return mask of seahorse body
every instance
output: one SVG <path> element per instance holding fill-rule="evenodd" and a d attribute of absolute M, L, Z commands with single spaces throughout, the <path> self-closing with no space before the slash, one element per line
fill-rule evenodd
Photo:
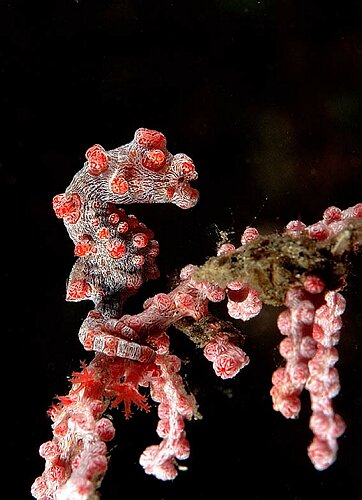
<path fill-rule="evenodd" d="M 198 191 L 190 186 L 189 182 L 198 178 L 192 159 L 183 154 L 172 155 L 166 148 L 166 138 L 162 133 L 144 128 L 140 128 L 136 131 L 132 142 L 107 152 L 101 145 L 92 146 L 86 153 L 87 160 L 82 168 L 75 176 L 65 192 L 53 197 L 53 207 L 57 217 L 62 218 L 69 234 L 75 245 L 75 254 L 78 258 L 71 271 L 67 289 L 67 300 L 74 301 L 89 299 L 93 301 L 97 310 L 105 317 L 119 317 L 125 299 L 137 291 L 143 282 L 157 277 L 159 273 L 154 259 L 158 254 L 158 243 L 153 238 L 153 232 L 149 229 L 133 215 L 127 215 L 121 204 L 140 203 L 172 203 L 184 209 L 193 207 L 198 199 Z"/>

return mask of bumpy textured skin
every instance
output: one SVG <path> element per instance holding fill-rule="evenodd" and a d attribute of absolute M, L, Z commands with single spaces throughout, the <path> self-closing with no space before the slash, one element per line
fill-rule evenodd
<path fill-rule="evenodd" d="M 166 139 L 162 133 L 140 127 L 135 133 L 134 138 L 130 143 L 107 152 L 102 146 L 96 145 L 87 150 L 85 165 L 75 176 L 65 192 L 54 197 L 53 207 L 57 216 L 63 219 L 69 234 L 75 245 L 75 254 L 78 258 L 71 272 L 67 290 L 67 300 L 74 301 L 91 299 L 103 315 L 113 317 L 120 314 L 124 300 L 137 291 L 144 281 L 157 277 L 159 273 L 154 259 L 158 254 L 158 244 L 153 238 L 153 233 L 133 215 L 127 215 L 119 205 L 134 203 L 172 203 L 184 209 L 194 206 L 198 199 L 198 191 L 190 186 L 189 182 L 198 178 L 192 160 L 184 154 L 171 155 L 166 148 Z"/>

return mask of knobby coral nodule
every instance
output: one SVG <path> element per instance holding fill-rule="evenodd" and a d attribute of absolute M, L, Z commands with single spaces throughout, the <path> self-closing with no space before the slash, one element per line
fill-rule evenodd
<path fill-rule="evenodd" d="M 278 327 L 284 337 L 279 348 L 287 363 L 273 373 L 271 395 L 274 408 L 288 418 L 296 418 L 300 409 L 300 394 L 304 388 L 310 392 L 312 411 L 309 426 L 315 436 L 307 451 L 315 467 L 320 470 L 327 468 L 336 459 L 337 441 L 345 427 L 342 417 L 334 413 L 332 400 L 339 392 L 338 373 L 334 365 L 338 359 L 337 347 L 345 302 L 339 290 L 343 288 L 349 267 L 348 256 L 360 247 L 362 239 L 362 203 L 343 211 L 333 206 L 326 210 L 321 221 L 308 227 L 300 221 L 291 221 L 280 235 L 261 236 L 255 228 L 246 228 L 238 248 L 229 243 L 220 246 L 217 255 L 200 267 L 189 265 L 181 270 L 178 284 L 168 293 L 160 293 L 145 301 L 143 311 L 134 315 L 123 314 L 124 301 L 136 292 L 144 282 L 160 276 L 155 261 L 159 251 L 153 232 L 133 215 L 128 215 L 120 205 L 134 203 L 173 203 L 184 209 L 194 207 L 199 194 L 189 183 L 198 178 L 192 160 L 184 154 L 172 155 L 166 148 L 165 135 L 140 127 L 130 143 L 109 152 L 98 144 L 88 149 L 84 166 L 75 176 L 65 192 L 54 197 L 53 206 L 56 216 L 62 218 L 75 247 L 74 252 L 77 259 L 70 274 L 66 297 L 68 301 L 93 300 L 94 306 L 80 327 L 79 338 L 86 350 L 95 352 L 93 359 L 72 374 L 70 391 L 49 409 L 54 437 L 40 446 L 40 454 L 45 460 L 45 471 L 32 484 L 32 495 L 39 499 L 80 499 L 95 498 L 108 464 L 107 442 L 113 439 L 115 430 L 109 415 L 110 409 L 123 405 L 126 419 L 131 415 L 131 405 L 149 412 L 144 387 L 158 408 L 157 432 L 162 441 L 145 449 L 140 458 L 144 470 L 162 480 L 174 479 L 178 472 L 178 461 L 188 458 L 190 449 L 185 430 L 185 421 L 199 417 L 196 400 L 185 388 L 180 374 L 181 360 L 169 351 L 168 329 L 172 324 L 190 337 L 212 363 L 215 373 L 223 379 L 234 377 L 250 360 L 242 349 L 243 337 L 233 322 L 218 319 L 209 312 L 209 302 L 226 301 L 230 318 L 246 321 L 260 313 L 263 303 L 287 306 L 278 318 Z"/>

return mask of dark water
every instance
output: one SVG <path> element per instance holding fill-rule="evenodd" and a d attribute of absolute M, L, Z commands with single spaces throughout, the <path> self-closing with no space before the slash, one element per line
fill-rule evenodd
<path fill-rule="evenodd" d="M 0 95 L 2 126 L 0 156 L 4 207 L 2 212 L 4 317 L 6 321 L 3 377 L 6 445 L 2 448 L 6 462 L 17 478 L 9 484 L 15 498 L 30 498 L 29 489 L 34 478 L 42 472 L 43 462 L 37 454 L 38 445 L 51 437 L 46 411 L 54 395 L 67 392 L 67 377 L 87 357 L 78 342 L 77 331 L 91 304 L 65 304 L 65 282 L 73 262 L 73 250 L 62 223 L 53 216 L 51 198 L 64 190 L 83 162 L 85 149 L 97 142 L 109 150 L 131 140 L 136 127 L 148 127 L 164 132 L 171 153 L 184 152 L 193 158 L 199 173 L 200 202 L 194 209 L 184 212 L 173 206 L 128 207 L 155 231 L 162 250 L 158 261 L 163 278 L 142 290 L 140 299 L 129 306 L 138 311 L 145 296 L 167 289 L 167 275 L 189 263 L 200 264 L 213 253 L 221 231 L 226 231 L 235 242 L 245 226 L 254 224 L 262 233 L 280 229 L 290 220 L 300 218 L 308 224 L 318 220 L 327 206 L 349 207 L 362 199 L 362 2 L 355 0 L 344 2 L 261 0 L 160 1 L 70 0 L 40 2 L 10 1 L 0 3 Z M 273 498 L 289 500 L 358 500 L 361 493 L 362 447 L 361 344 L 361 267 L 357 260 L 345 295 L 348 303 L 340 346 L 339 367 L 342 389 L 334 404 L 347 422 L 347 431 L 340 441 L 339 461 L 323 474 L 314 470 L 305 453 L 310 440 L 308 396 L 299 421 L 287 421 L 272 411 L 269 394 L 271 373 L 280 361 L 276 350 L 280 337 L 275 326 L 276 310 L 265 308 L 261 316 L 243 327 L 247 336 L 246 347 L 252 363 L 233 381 L 218 381 L 205 359 L 186 340 L 175 334 L 172 340 L 175 351 L 189 362 L 183 367 L 188 386 L 197 396 L 204 419 L 187 425 L 192 452 L 185 471 L 173 483 L 162 483 L 144 474 L 137 460 L 144 447 L 159 441 L 154 430 L 156 415 L 137 413 L 125 423 L 120 412 L 114 414 L 117 431 L 110 468 L 101 490 L 104 500 L 123 498 L 128 490 L 136 498 L 167 500 L 183 498 L 217 499 L 219 488 L 228 496 L 250 500 Z"/>

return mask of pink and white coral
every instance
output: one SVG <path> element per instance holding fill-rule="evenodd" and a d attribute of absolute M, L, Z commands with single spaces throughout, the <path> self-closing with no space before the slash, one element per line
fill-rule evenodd
<path fill-rule="evenodd" d="M 198 177 L 192 160 L 184 154 L 172 155 L 166 148 L 166 137 L 159 132 L 143 128 L 137 130 L 131 143 L 110 151 L 97 144 L 87 150 L 85 164 L 64 193 L 54 197 L 53 206 L 57 217 L 62 218 L 75 247 L 76 260 L 67 286 L 67 301 L 93 300 L 94 306 L 81 325 L 79 338 L 86 351 L 94 351 L 94 358 L 71 375 L 69 395 L 60 397 L 49 411 L 52 422 L 53 438 L 40 446 L 40 454 L 45 460 L 44 473 L 33 482 L 31 494 L 40 500 L 83 500 L 97 498 L 97 490 L 108 467 L 109 453 L 106 443 L 114 438 L 115 430 L 109 411 L 113 408 L 123 407 L 126 419 L 130 417 L 134 407 L 149 412 L 148 396 L 157 403 L 159 420 L 156 431 L 162 441 L 146 448 L 139 460 L 145 471 L 162 480 L 175 479 L 179 468 L 178 461 L 187 459 L 191 451 L 185 428 L 186 421 L 199 417 L 195 396 L 186 391 L 180 372 L 181 359 L 170 351 L 169 328 L 187 317 L 197 324 L 210 317 L 209 304 L 226 301 L 226 310 L 231 318 L 245 322 L 258 315 L 264 305 L 260 293 L 245 280 L 231 280 L 225 284 L 194 279 L 197 266 L 189 264 L 181 270 L 179 283 L 168 293 L 159 293 L 145 301 L 143 311 L 133 315 L 123 314 L 123 306 L 127 298 L 137 292 L 143 282 L 160 276 L 155 260 L 159 250 L 152 231 L 133 215 L 129 215 L 118 205 L 132 203 L 173 203 L 184 209 L 194 207 L 199 193 L 189 184 Z M 307 453 L 317 470 L 323 470 L 334 462 L 337 451 L 337 439 L 345 429 L 344 420 L 333 410 L 332 399 L 339 393 L 339 379 L 335 365 L 338 360 L 337 349 L 345 302 L 338 290 L 328 290 L 322 277 L 311 274 L 304 277 L 303 283 L 290 286 L 285 298 L 286 309 L 279 314 L 278 327 L 284 338 L 278 348 L 286 364 L 273 373 L 271 394 L 274 408 L 288 418 L 296 418 L 300 410 L 300 394 L 305 389 L 309 391 L 312 411 L 310 426 L 314 436 Z M 224 379 L 235 377 L 250 360 L 241 347 L 243 335 L 225 330 L 225 322 L 215 319 L 204 324 L 203 336 L 197 341 L 218 376 Z M 324 241 L 343 233 L 352 219 L 362 218 L 362 203 L 344 211 L 332 206 L 326 210 L 321 221 L 308 227 L 302 221 L 291 221 L 286 227 L 284 235 Z M 242 235 L 240 249 L 258 242 L 259 232 L 249 226 Z M 228 242 L 219 248 L 218 256 L 234 254 L 238 249 Z"/>

